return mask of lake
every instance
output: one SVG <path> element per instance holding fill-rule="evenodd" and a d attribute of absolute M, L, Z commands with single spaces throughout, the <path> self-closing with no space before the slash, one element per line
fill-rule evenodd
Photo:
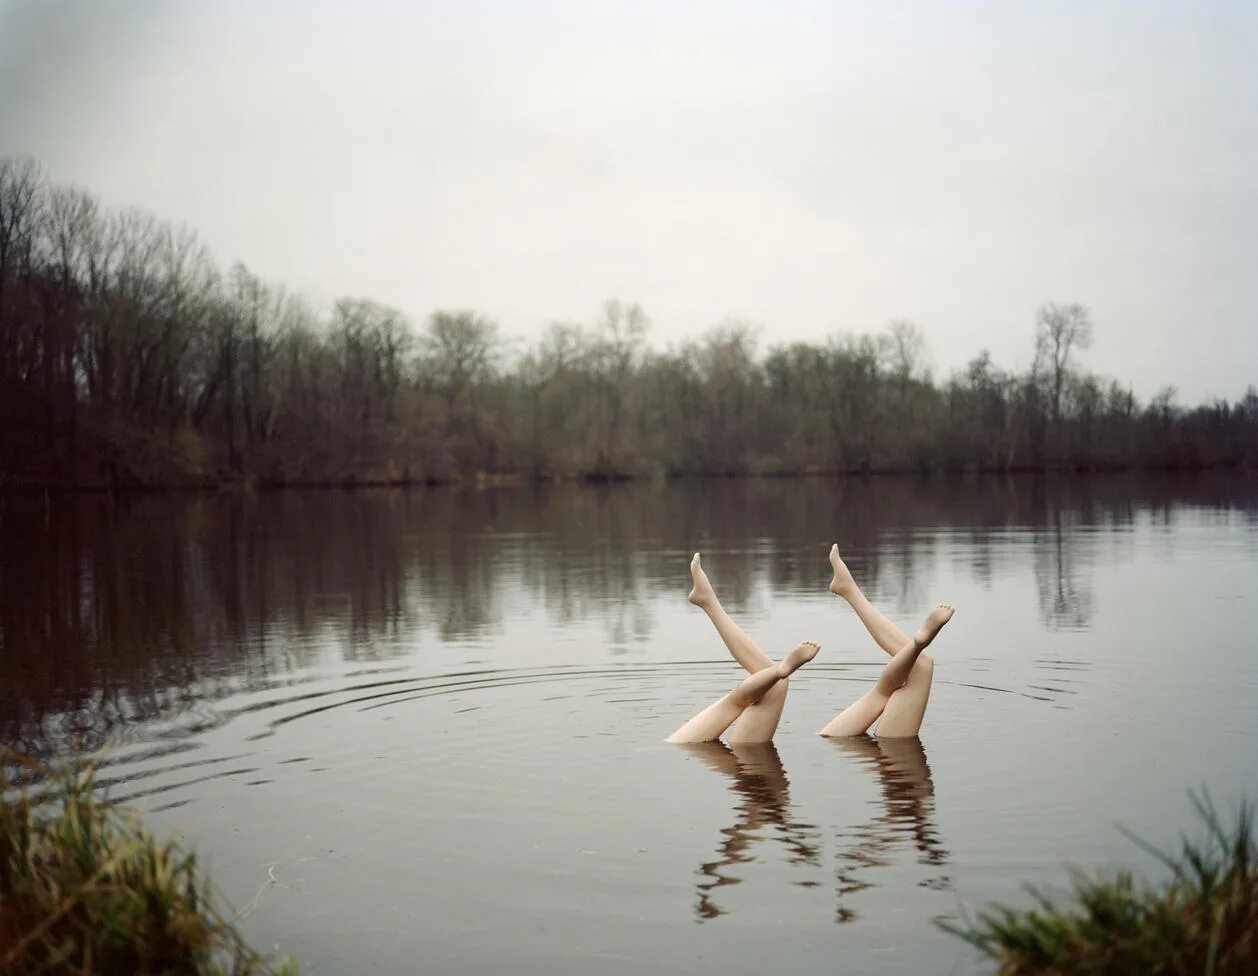
<path fill-rule="evenodd" d="M 176 832 L 199 851 L 256 946 L 296 954 L 304 972 L 785 973 L 967 973 L 984 969 L 968 947 L 936 926 L 997 900 L 1026 905 L 1025 881 L 1064 891 L 1069 864 L 1095 869 L 1129 866 L 1158 877 L 1157 862 L 1119 832 L 1118 824 L 1163 847 L 1196 828 L 1186 791 L 1204 786 L 1224 809 L 1258 787 L 1258 671 L 1248 599 L 1258 592 L 1258 482 L 1243 475 L 745 480 L 585 486 L 31 498 L 0 502 L 0 740 L 38 756 L 105 748 L 100 781 L 160 834 Z M 870 685 L 885 659 L 846 604 L 828 592 L 830 543 L 836 540 L 872 603 L 909 630 L 940 600 L 958 611 L 933 646 L 935 686 L 919 740 L 825 740 L 815 732 Z M 774 747 L 677 747 L 663 741 L 681 722 L 735 685 L 741 673 L 703 613 L 687 603 L 689 557 L 696 549 L 728 611 L 776 658 L 806 637 L 822 642 L 821 654 L 794 677 Z"/>

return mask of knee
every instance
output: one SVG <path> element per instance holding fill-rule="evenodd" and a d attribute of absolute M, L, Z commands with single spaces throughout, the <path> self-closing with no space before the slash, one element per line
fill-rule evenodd
<path fill-rule="evenodd" d="M 887 689 L 880 683 L 866 695 L 865 700 L 867 704 L 877 715 L 881 715 L 889 703 L 892 694 L 896 689 L 893 688 Z"/>
<path fill-rule="evenodd" d="M 875 689 L 876 693 L 884 699 L 888 698 L 893 693 L 903 687 L 906 682 L 897 680 L 883 674 L 876 683 Z"/>

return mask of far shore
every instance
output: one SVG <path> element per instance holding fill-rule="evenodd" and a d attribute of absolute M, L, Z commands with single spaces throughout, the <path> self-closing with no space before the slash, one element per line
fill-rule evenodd
<path fill-rule="evenodd" d="M 1096 476 L 1228 473 L 1246 476 L 1254 474 L 1258 469 L 1242 463 L 1218 463 L 1205 465 L 1166 465 L 1132 466 L 1084 464 L 1073 466 L 1021 466 L 1003 469 L 971 466 L 966 468 L 917 470 L 894 467 L 788 471 L 691 472 L 679 473 L 591 472 L 558 475 L 523 472 L 481 472 L 465 477 L 385 477 L 357 476 L 278 479 L 253 476 L 232 476 L 148 481 L 131 479 L 83 481 L 0 480 L 0 494 L 21 495 L 41 494 L 164 493 L 235 493 L 320 490 L 417 489 L 449 487 L 483 489 L 488 488 L 563 485 L 594 486 L 616 484 L 727 480 L 915 478 L 921 480 L 1026 476 Z"/>

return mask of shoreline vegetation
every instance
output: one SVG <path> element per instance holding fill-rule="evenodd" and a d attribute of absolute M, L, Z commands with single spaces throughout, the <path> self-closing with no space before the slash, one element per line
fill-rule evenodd
<path fill-rule="evenodd" d="M 395 308 L 350 296 L 325 311 L 236 265 L 223 272 L 194 232 L 134 209 L 108 210 L 82 189 L 50 183 L 30 158 L 0 157 L 0 488 L 176 488 L 476 484 L 684 477 L 979 472 L 1248 469 L 1258 466 L 1258 392 L 1252 387 L 1238 400 L 1182 407 L 1169 386 L 1143 404 L 1118 380 L 1090 374 L 1079 363 L 1093 336 L 1093 320 L 1084 305 L 1047 302 L 1027 325 L 1032 364 L 1025 372 L 1003 369 L 984 351 L 947 378 L 930 375 L 923 331 L 910 321 L 892 321 L 882 332 L 759 347 L 756 326 L 734 319 L 662 351 L 648 344 L 649 319 L 637 304 L 609 300 L 590 323 L 553 323 L 533 343 L 503 338 L 494 322 L 473 311 L 435 311 L 419 329 Z"/>
<path fill-rule="evenodd" d="M 290 957 L 271 961 L 249 947 L 219 907 L 220 900 L 194 855 L 173 841 L 158 841 L 131 815 L 96 796 L 93 765 L 70 765 L 54 770 L 6 751 L 0 757 L 4 770 L 0 787 L 0 976 L 40 973 L 52 976 L 86 973 L 183 974 L 190 976 L 296 976 L 298 966 Z M 28 792 L 32 780 L 44 787 L 38 800 Z"/>
<path fill-rule="evenodd" d="M 172 841 L 158 842 L 135 817 L 95 796 L 94 771 L 90 762 L 54 770 L 6 751 L 0 803 L 0 976 L 23 973 L 70 974 L 84 972 L 185 973 L 191 976 L 296 976 L 299 968 L 291 956 L 272 961 L 249 947 L 220 909 L 214 889 L 193 855 Z M 1189 795 L 1206 833 L 1201 842 L 1182 837 L 1180 851 L 1166 854 L 1124 830 L 1132 840 L 1168 868 L 1171 878 L 1157 885 L 1139 884 L 1128 870 L 1101 877 L 1073 870 L 1071 899 L 1064 905 L 1031 886 L 1035 908 L 992 907 L 960 922 L 937 921 L 940 928 L 968 942 L 996 966 L 999 976 L 1028 976 L 1045 973 L 1147 973 L 1162 976 L 1241 976 L 1258 967 L 1258 854 L 1252 806 L 1242 801 L 1233 824 L 1226 826 L 1207 794 Z M 28 791 L 32 781 L 42 786 L 37 799 Z"/>
<path fill-rule="evenodd" d="M 1137 973 L 1155 976 L 1245 976 L 1258 971 L 1258 838 L 1254 831 L 1254 808 L 1242 800 L 1233 823 L 1225 824 L 1207 793 L 1189 795 L 1205 833 L 1204 841 L 1182 838 L 1179 852 L 1165 853 L 1124 830 L 1130 839 L 1168 868 L 1172 877 L 1160 885 L 1140 885 L 1129 871 L 1098 877 L 1076 869 L 1072 873 L 1072 892 L 1068 904 L 1057 903 L 1033 886 L 1028 889 L 1037 906 L 1030 909 L 991 908 L 962 923 L 938 922 L 940 928 L 969 942 L 997 966 L 997 976 L 1029 976 L 1048 973 Z"/>

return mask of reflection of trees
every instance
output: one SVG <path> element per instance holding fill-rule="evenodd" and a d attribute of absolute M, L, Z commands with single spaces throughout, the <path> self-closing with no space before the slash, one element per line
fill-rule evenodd
<path fill-rule="evenodd" d="M 696 885 L 697 897 L 695 911 L 699 922 L 727 913 L 714 900 L 713 893 L 721 887 L 739 884 L 742 879 L 736 872 L 738 866 L 755 861 L 750 851 L 762 829 L 769 827 L 786 848 L 789 863 L 808 866 L 818 866 L 820 850 L 816 843 L 817 831 L 815 825 L 795 821 L 790 807 L 789 784 L 776 749 L 772 744 L 727 746 L 718 742 L 685 745 L 681 747 L 712 769 L 731 778 L 730 789 L 737 797 L 734 823 L 721 831 L 723 839 L 718 848 L 719 858 L 700 865 L 699 873 L 705 878 Z"/>
<path fill-rule="evenodd" d="M 880 739 L 860 736 L 830 740 L 844 757 L 877 776 L 884 812 L 841 833 L 836 872 L 837 923 L 845 923 L 857 919 L 857 913 L 845 903 L 848 897 L 875 885 L 869 878 L 870 870 L 889 865 L 896 849 L 910 845 L 917 851 L 919 864 L 941 867 L 949 856 L 940 839 L 934 821 L 934 786 L 921 742 L 917 737 Z M 952 882 L 945 874 L 919 883 L 930 888 L 949 888 Z"/>
<path fill-rule="evenodd" d="M 127 495 L 0 501 L 0 739 L 39 739 L 45 718 L 55 716 L 60 734 L 82 735 L 89 744 L 111 730 L 244 688 L 258 688 L 314 663 L 333 646 L 345 660 L 396 656 L 423 630 L 445 642 L 479 638 L 503 626 L 513 587 L 555 622 L 599 621 L 612 648 L 626 650 L 651 635 L 657 599 L 681 599 L 686 589 L 685 561 L 695 547 L 708 553 L 727 606 L 737 610 L 765 582 L 776 591 L 818 593 L 828 578 L 824 551 L 837 538 L 866 590 L 883 598 L 922 603 L 919 591 L 945 526 L 962 538 L 975 576 L 989 580 L 1010 553 L 998 540 L 1009 529 L 1033 531 L 1035 577 L 1048 626 L 1086 626 L 1092 601 L 1086 582 L 1093 553 L 1075 530 L 1081 526 L 1128 526 L 1139 510 L 1166 519 L 1180 502 L 1253 511 L 1255 493 L 1240 478 L 1115 476 L 1104 478 L 982 478 L 946 481 L 905 478 L 708 481 L 598 486 L 532 486 L 484 491 L 450 489 L 331 491 L 191 496 Z"/>
<path fill-rule="evenodd" d="M 1089 555 L 1081 546 L 1072 514 L 1056 511 L 1035 544 L 1034 569 L 1042 620 L 1049 629 L 1081 629 L 1087 627 L 1093 613 L 1094 599 L 1086 563 Z"/>

